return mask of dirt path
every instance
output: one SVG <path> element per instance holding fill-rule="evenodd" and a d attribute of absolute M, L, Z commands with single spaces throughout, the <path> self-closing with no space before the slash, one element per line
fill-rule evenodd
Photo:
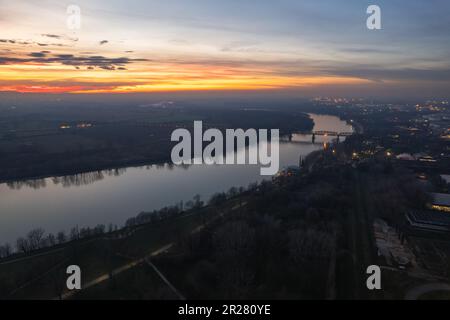
<path fill-rule="evenodd" d="M 112 276 L 115 276 L 136 266 L 142 263 L 146 263 L 146 259 L 153 258 L 171 249 L 175 245 L 175 241 L 165 245 L 154 251 L 148 255 L 130 262 L 112 271 Z M 88 289 L 105 281 L 109 280 L 111 274 L 106 273 L 83 285 L 82 290 Z M 80 291 L 71 291 L 65 293 L 61 296 L 63 300 L 69 299 L 78 293 Z M 208 223 L 202 224 L 194 228 L 191 232 L 191 234 L 195 234 L 199 232 L 205 228 Z M 230 211 L 234 211 L 242 207 L 246 206 L 247 202 L 243 202 L 242 204 L 233 206 Z M 61 298 L 57 297 L 52 300 L 58 300 Z"/>

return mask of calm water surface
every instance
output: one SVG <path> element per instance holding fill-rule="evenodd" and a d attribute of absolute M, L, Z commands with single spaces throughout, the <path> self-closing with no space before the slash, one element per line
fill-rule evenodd
<path fill-rule="evenodd" d="M 198 165 L 185 168 L 166 165 L 120 169 L 69 176 L 28 181 L 19 181 L 7 184 L 0 184 L 0 244 L 6 242 L 14 244 L 16 239 L 36 227 L 44 228 L 46 232 L 68 231 L 73 226 L 85 227 L 111 223 L 122 226 L 127 219 L 143 211 L 149 211 L 191 199 L 195 194 L 200 194 L 205 202 L 214 193 L 228 190 L 232 186 L 247 186 L 251 183 L 263 180 L 259 166 L 216 166 Z M 300 156 L 305 156 L 312 152 L 321 148 L 324 141 L 331 141 L 326 137 L 316 137 L 316 144 L 311 144 L 311 135 L 294 135 L 292 142 L 280 144 L 280 167 L 298 165 Z M 353 127 L 336 117 L 310 114 L 315 123 L 314 130 L 322 130 L 342 132 L 351 132 Z"/>

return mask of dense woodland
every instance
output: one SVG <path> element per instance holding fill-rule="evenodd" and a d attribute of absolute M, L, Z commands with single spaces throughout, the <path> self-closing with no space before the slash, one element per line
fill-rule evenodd
<path fill-rule="evenodd" d="M 408 208 L 424 208 L 427 199 L 409 172 L 396 171 L 387 163 L 377 163 L 369 169 L 331 166 L 326 169 L 316 170 L 309 174 L 280 180 L 275 183 L 262 183 L 246 196 L 246 204 L 243 208 L 225 215 L 200 233 L 188 237 L 179 242 L 178 250 L 156 261 L 160 266 L 188 297 L 198 299 L 206 298 L 283 299 L 369 298 L 365 285 L 365 267 L 376 262 L 377 257 L 372 238 L 371 224 L 376 216 L 394 222 L 402 217 L 402 212 Z M 225 196 L 217 195 L 214 200 L 225 200 Z"/>
<path fill-rule="evenodd" d="M 374 161 L 369 167 L 364 165 L 336 165 L 336 154 L 322 152 L 311 156 L 307 163 L 314 163 L 307 172 L 297 176 L 285 177 L 240 189 L 232 188 L 229 192 L 216 194 L 206 204 L 197 196 L 190 202 L 139 215 L 129 220 L 124 228 L 99 226 L 88 230 L 73 229 L 68 235 L 47 236 L 39 229 L 33 231 L 26 237 L 18 240 L 17 245 L 22 252 L 27 253 L 46 246 L 52 238 L 55 245 L 67 248 L 62 257 L 44 261 L 33 260 L 34 267 L 28 271 L 30 275 L 21 274 L 2 278 L 4 288 L 13 288 L 26 279 L 33 279 L 46 264 L 53 265 L 59 259 L 70 259 L 99 273 L 122 263 L 123 257 L 138 257 L 161 241 L 176 241 L 170 251 L 153 259 L 154 263 L 186 297 L 193 299 L 276 299 L 381 298 L 365 290 L 365 267 L 377 262 L 371 227 L 374 218 L 381 217 L 395 226 L 401 220 L 406 209 L 425 207 L 427 198 L 411 172 L 393 166 L 389 161 Z M 145 287 L 142 283 L 148 283 L 156 275 L 137 269 L 114 277 L 113 284 L 81 292 L 78 298 L 87 299 L 99 297 L 128 298 L 172 298 L 164 285 Z M 47 277 L 35 283 L 39 288 L 50 286 L 52 280 Z M 195 217 L 196 224 L 182 222 L 183 217 Z M 188 232 L 197 225 L 205 226 L 196 233 Z M 49 294 L 57 295 L 57 291 L 50 289 Z M 340 156 L 345 157 L 345 146 Z"/>

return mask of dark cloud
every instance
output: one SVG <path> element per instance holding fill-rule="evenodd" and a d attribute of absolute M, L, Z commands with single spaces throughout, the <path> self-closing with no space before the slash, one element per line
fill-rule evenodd
<path fill-rule="evenodd" d="M 114 87 L 132 85 L 137 85 L 141 82 L 130 81 L 132 82 L 126 81 L 115 81 L 103 82 L 81 81 L 61 81 L 55 80 L 53 81 L 45 81 L 45 86 L 56 87 L 75 86 L 99 88 L 105 87 Z M 36 80 L 23 79 L 21 80 L 16 80 L 14 84 L 21 85 L 31 86 L 38 85 L 43 85 L 42 81 Z M 11 84 L 11 80 L 6 80 L 0 79 L 0 86 L 3 85 L 7 86 Z"/>
<path fill-rule="evenodd" d="M 57 39 L 61 39 L 62 37 L 61 35 L 51 34 L 41 34 L 41 36 L 51 38 Z"/>
<path fill-rule="evenodd" d="M 79 40 L 78 38 L 73 38 L 69 36 L 65 35 L 51 34 L 41 34 L 42 37 L 47 38 L 55 39 L 60 40 L 68 40 L 73 41 L 75 42 Z"/>
<path fill-rule="evenodd" d="M 29 54 L 29 56 L 37 58 L 45 57 L 46 56 L 46 52 L 33 52 Z"/>
<path fill-rule="evenodd" d="M 0 42 L 3 43 L 18 44 L 23 45 L 27 45 L 32 44 L 32 42 L 24 41 L 13 39 L 0 39 Z"/>
<path fill-rule="evenodd" d="M 149 61 L 145 59 L 132 59 L 127 57 L 109 58 L 102 56 L 76 56 L 72 54 L 58 54 L 50 56 L 42 50 L 41 52 L 34 52 L 27 55 L 31 58 L 0 57 L 0 65 L 14 64 L 17 63 L 39 63 L 46 64 L 59 63 L 59 64 L 72 66 L 76 68 L 82 67 L 86 67 L 90 70 L 97 68 L 105 70 L 126 70 L 125 66 L 134 62 L 141 61 Z"/>
<path fill-rule="evenodd" d="M 110 41 L 106 40 L 103 40 L 98 43 L 101 45 L 103 45 L 108 43 Z"/>
<path fill-rule="evenodd" d="M 43 47 L 52 46 L 60 47 L 64 47 L 68 46 L 67 44 L 59 43 L 53 43 L 37 42 L 33 42 L 20 40 L 14 39 L 0 39 L 0 43 L 7 43 L 19 45 L 35 45 Z"/>
<path fill-rule="evenodd" d="M 38 46 L 45 47 L 51 46 L 58 47 L 67 47 L 67 45 L 55 43 L 36 43 Z"/>
<path fill-rule="evenodd" d="M 69 59 L 74 58 L 74 55 L 72 54 L 56 54 L 58 55 L 54 55 L 58 58 L 65 59 Z"/>

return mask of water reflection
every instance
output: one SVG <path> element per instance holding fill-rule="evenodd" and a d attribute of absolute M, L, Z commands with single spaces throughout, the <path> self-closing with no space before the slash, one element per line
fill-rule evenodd
<path fill-rule="evenodd" d="M 125 168 L 119 168 L 115 169 L 112 169 L 93 172 L 83 173 L 72 175 L 59 177 L 55 177 L 51 179 L 53 184 L 57 185 L 61 184 L 65 188 L 74 186 L 78 186 L 89 185 L 102 180 L 107 176 L 111 176 L 118 177 L 126 173 L 127 169 Z"/>
<path fill-rule="evenodd" d="M 187 166 L 175 166 L 171 164 L 156 164 L 133 168 L 133 167 L 92 172 L 60 177 L 13 182 L 6 184 L 0 184 L 0 244 L 7 241 L 12 242 L 18 237 L 37 227 L 42 227 L 47 232 L 55 233 L 77 225 L 81 227 L 92 227 L 98 224 L 106 224 L 110 223 L 121 225 L 129 218 L 143 211 L 153 211 L 183 201 L 190 201 L 194 195 L 199 194 L 205 202 L 213 193 L 226 191 L 231 187 L 245 187 L 252 183 L 262 181 L 259 165 L 237 166 L 211 166 L 205 165 Z M 324 141 L 329 142 L 332 137 L 318 137 L 315 145 L 311 143 L 311 135 L 299 135 L 294 137 L 298 142 L 280 144 L 280 168 L 299 164 L 300 159 L 321 148 Z M 335 117 L 313 116 L 315 123 L 322 130 L 327 129 L 341 132 L 348 131 L 347 124 Z M 322 120 L 326 120 L 328 127 L 321 126 Z"/>
<path fill-rule="evenodd" d="M 47 186 L 47 179 L 37 179 L 33 180 L 30 180 L 14 181 L 6 183 L 6 184 L 10 189 L 15 190 L 19 190 L 23 188 L 23 187 L 27 187 L 35 189 L 39 189 L 44 188 Z"/>
<path fill-rule="evenodd" d="M 41 179 L 27 180 L 8 182 L 7 185 L 10 189 L 15 190 L 19 190 L 25 187 L 36 189 L 46 188 L 50 180 L 54 185 L 60 185 L 65 188 L 77 186 L 89 185 L 102 180 L 107 176 L 111 176 L 118 177 L 126 173 L 127 168 L 118 168 L 116 169 L 110 169 L 98 171 L 83 173 L 58 177 L 46 178 Z"/>
<path fill-rule="evenodd" d="M 25 187 L 37 190 L 46 188 L 50 182 L 54 185 L 61 185 L 63 188 L 78 187 L 92 184 L 96 182 L 104 180 L 106 176 L 111 177 L 119 177 L 127 172 L 127 168 L 116 168 L 114 169 L 108 169 L 71 175 L 48 178 L 35 179 L 7 182 L 6 184 L 10 190 L 20 190 Z M 167 170 L 172 171 L 175 167 L 186 170 L 190 168 L 190 165 L 184 165 L 176 166 L 171 163 L 161 163 L 152 165 L 140 166 L 135 168 L 147 170 Z"/>
<path fill-rule="evenodd" d="M 25 187 L 36 189 L 46 188 L 50 182 L 54 185 L 61 185 L 65 188 L 89 185 L 102 180 L 107 176 L 111 176 L 118 177 L 126 173 L 127 168 L 117 168 L 98 171 L 58 177 L 38 179 L 9 182 L 6 185 L 12 190 L 19 190 Z M 335 137 L 324 135 L 316 135 L 300 133 L 294 133 L 280 138 L 280 143 L 302 144 L 311 144 L 324 145 L 337 140 L 343 142 L 346 137 Z M 338 132 L 353 132 L 352 126 L 334 116 L 324 115 L 308 114 L 314 120 L 314 131 L 329 130 L 334 130 Z M 159 170 L 167 170 L 172 171 L 175 167 L 187 170 L 192 166 L 188 165 L 175 166 L 173 163 L 162 163 L 137 167 L 141 169 L 150 170 L 154 169 Z"/>

